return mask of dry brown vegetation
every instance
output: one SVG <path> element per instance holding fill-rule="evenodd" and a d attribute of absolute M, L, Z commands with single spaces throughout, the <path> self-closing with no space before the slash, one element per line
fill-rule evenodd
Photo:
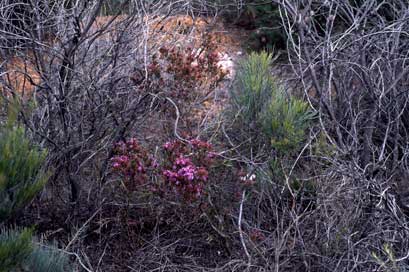
<path fill-rule="evenodd" d="M 3 105 L 19 103 L 18 121 L 25 126 L 32 142 L 49 152 L 44 167 L 52 173 L 45 189 L 28 208 L 4 225 L 35 226 L 36 233 L 44 236 L 44 241 L 54 241 L 71 258 L 73 271 L 408 271 L 408 207 L 407 203 L 409 99 L 408 90 L 408 55 L 409 7 L 407 1 L 396 0 L 338 1 L 287 0 L 261 2 L 257 1 L 124 1 L 121 14 L 100 16 L 106 1 L 21 0 L 14 2 L 0 0 L 0 87 Z M 286 51 L 277 56 L 244 52 L 253 31 L 227 22 L 224 17 L 239 15 L 253 21 L 258 7 L 271 4 L 281 22 L 281 31 L 286 34 Z M 32 12 L 24 13 L 15 6 L 29 6 Z"/>
<path fill-rule="evenodd" d="M 40 78 L 39 74 L 33 66 L 32 64 L 28 63 L 26 58 L 13 57 L 3 63 L 5 71 L 3 77 L 6 78 L 5 83 L 1 84 L 3 85 L 0 90 L 4 93 L 12 91 L 16 91 L 24 95 L 27 95 L 33 92 L 36 85 L 40 84 Z"/>

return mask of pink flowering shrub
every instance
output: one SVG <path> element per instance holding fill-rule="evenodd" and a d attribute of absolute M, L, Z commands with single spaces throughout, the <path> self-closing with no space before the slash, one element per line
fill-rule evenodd
<path fill-rule="evenodd" d="M 176 141 L 168 142 L 164 144 L 166 161 L 163 172 L 164 180 L 166 185 L 171 188 L 186 200 L 194 200 L 200 198 L 204 193 L 205 186 L 207 185 L 209 177 L 209 170 L 214 161 L 214 153 L 212 153 L 212 146 L 207 142 L 206 142 L 195 139 L 187 143 L 183 143 Z"/>
<path fill-rule="evenodd" d="M 214 155 L 211 144 L 207 142 L 195 139 L 191 140 L 186 143 L 178 141 L 172 141 L 166 142 L 163 146 L 163 156 L 160 161 L 155 158 L 148 152 L 134 139 L 131 139 L 126 142 L 120 142 L 115 145 L 115 156 L 111 158 L 111 164 L 113 172 L 120 176 L 129 190 L 138 190 L 143 184 L 148 185 L 151 191 L 162 196 L 169 194 L 181 198 L 186 201 L 194 201 L 205 195 L 205 189 L 209 180 L 209 171 L 214 162 Z"/>
<path fill-rule="evenodd" d="M 122 141 L 117 143 L 114 148 L 114 152 L 115 156 L 111 158 L 112 170 L 121 177 L 128 189 L 133 189 L 140 185 L 141 185 L 149 181 L 149 176 L 155 173 L 159 165 L 155 158 L 151 155 L 140 145 L 136 139 L 132 138 L 124 142 Z"/>

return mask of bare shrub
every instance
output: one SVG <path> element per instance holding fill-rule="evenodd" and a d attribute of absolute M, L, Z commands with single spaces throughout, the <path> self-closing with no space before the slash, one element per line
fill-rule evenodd
<path fill-rule="evenodd" d="M 4 61 L 12 66 L 14 57 L 18 56 L 23 65 L 15 66 L 15 73 L 21 74 L 23 79 L 29 81 L 34 109 L 28 114 L 22 111 L 22 119 L 33 133 L 39 142 L 48 147 L 50 165 L 56 169 L 53 179 L 70 183 L 71 201 L 75 202 L 81 190 L 79 185 L 89 177 L 93 183 L 104 181 L 107 163 L 103 161 L 111 152 L 112 143 L 122 139 L 155 108 L 157 96 L 152 94 L 157 86 L 143 84 L 148 75 L 148 63 L 153 45 L 148 43 L 149 27 L 151 18 L 169 15 L 166 11 L 175 9 L 180 5 L 172 2 L 142 3 L 135 1 L 123 1 L 122 5 L 127 6 L 128 14 L 119 16 L 118 14 L 102 20 L 98 17 L 105 1 L 45 1 L 27 1 L 21 4 L 37 11 L 35 18 L 28 17 L 24 29 L 7 21 L 9 14 L 17 16 L 19 12 L 12 8 L 21 3 L 10 3 L 3 1 L 3 30 L 9 34 L 1 45 Z M 10 80 L 11 72 L 9 68 L 2 78 L 3 89 L 7 94 L 20 95 L 19 85 L 13 84 Z M 24 37 L 24 46 L 11 48 L 8 43 Z M 82 175 L 89 167 L 93 168 L 94 176 Z M 138 86 L 130 78 L 136 74 L 140 75 Z M 143 85 L 143 93 L 136 90 Z M 8 31 L 12 27 L 19 28 L 15 31 Z M 43 31 L 42 35 L 37 35 L 37 31 Z"/>
<path fill-rule="evenodd" d="M 316 161 L 326 165 L 323 177 L 318 183 L 316 215 L 319 217 L 316 232 L 326 234 L 321 237 L 299 236 L 310 248 L 305 250 L 306 263 L 318 265 L 313 269 L 322 271 L 361 270 L 369 271 L 383 265 L 373 256 L 390 256 L 392 251 L 396 259 L 388 261 L 395 263 L 394 270 L 407 269 L 407 219 L 398 200 L 406 186 L 401 180 L 407 171 L 408 138 L 407 133 L 408 107 L 407 78 L 409 70 L 407 62 L 409 18 L 407 1 L 375 1 L 280 1 L 281 13 L 288 37 L 289 57 L 293 69 L 301 81 L 306 97 L 312 106 L 318 110 L 321 128 L 332 151 L 317 154 Z M 385 252 L 385 246 L 390 250 Z"/>

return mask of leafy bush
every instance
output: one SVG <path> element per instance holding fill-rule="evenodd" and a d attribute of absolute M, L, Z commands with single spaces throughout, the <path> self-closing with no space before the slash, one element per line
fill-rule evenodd
<path fill-rule="evenodd" d="M 305 135 L 305 131 L 308 127 L 310 120 L 314 117 L 314 113 L 310 110 L 308 104 L 300 99 L 293 96 L 286 96 L 285 92 L 278 86 L 270 72 L 269 67 L 272 60 L 272 55 L 265 52 L 253 53 L 244 61 L 240 65 L 237 77 L 236 87 L 232 95 L 236 111 L 244 124 L 252 130 L 256 132 L 262 132 L 257 129 L 263 127 L 263 134 L 269 139 L 271 146 L 278 152 L 282 154 L 295 150 L 304 139 Z"/>
<path fill-rule="evenodd" d="M 272 60 L 272 55 L 265 52 L 258 53 L 251 53 L 248 58 L 240 63 L 236 79 L 236 86 L 231 95 L 235 107 L 243 121 L 248 124 L 259 123 L 261 117 L 263 112 L 266 107 L 268 102 L 271 98 L 273 83 L 269 68 Z"/>
<path fill-rule="evenodd" d="M 107 0 L 109 1 L 105 1 L 101 10 L 100 14 L 101 16 L 105 16 L 121 14 L 126 13 L 129 6 L 129 4 L 125 5 L 124 5 L 126 1 L 122 0 Z M 122 9 L 125 8 L 125 10 Z"/>
<path fill-rule="evenodd" d="M 0 128 L 0 226 L 2 226 L 0 237 L 0 272 L 13 271 L 27 271 L 50 272 L 67 271 L 66 267 L 68 263 L 67 257 L 51 248 L 45 248 L 33 242 L 32 230 L 28 229 L 19 230 L 5 228 L 5 221 L 29 203 L 34 197 L 44 186 L 48 178 L 48 174 L 40 170 L 45 159 L 46 153 L 33 146 L 25 135 L 25 130 L 21 127 L 15 126 L 15 112 L 11 106 L 9 113 L 9 119 L 6 125 Z"/>
<path fill-rule="evenodd" d="M 0 236 L 0 272 L 20 271 L 41 272 L 62 272 L 69 271 L 68 266 L 68 257 L 52 248 L 47 248 L 33 243 L 32 235 L 32 231 L 28 229 L 18 230 L 20 229 L 2 229 Z"/>
<path fill-rule="evenodd" d="M 265 132 L 270 139 L 272 147 L 278 152 L 282 154 L 295 150 L 305 138 L 305 132 L 314 116 L 314 112 L 309 109 L 308 103 L 293 96 L 286 97 L 285 92 L 278 87 L 273 89 L 273 95 L 268 109 L 264 118 L 265 125 L 264 123 Z"/>
<path fill-rule="evenodd" d="M 26 266 L 27 271 L 36 272 L 64 272 L 71 271 L 70 266 L 69 260 L 66 254 L 55 249 L 55 247 L 47 246 L 36 244 L 33 249 L 31 253 L 25 263 L 25 268 Z"/>
<path fill-rule="evenodd" d="M 29 141 L 25 136 L 23 128 L 14 126 L 9 123 L 5 128 L 0 131 L 0 222 L 4 220 L 26 205 L 44 186 L 48 176 L 46 173 L 40 171 L 41 166 L 44 161 L 46 155 L 46 151 L 41 151 L 31 145 Z"/>
<path fill-rule="evenodd" d="M 10 271 L 14 268 L 18 266 L 25 261 L 29 257 L 31 252 L 33 249 L 32 238 L 32 234 L 31 230 L 25 229 L 21 231 L 10 230 L 6 229 L 2 229 L 0 236 L 0 272 Z"/>
<path fill-rule="evenodd" d="M 252 32 L 250 39 L 250 45 L 255 49 L 261 49 L 271 51 L 275 48 L 284 49 L 285 47 L 285 34 L 281 27 L 281 21 L 277 5 L 272 3 L 261 0 L 253 0 L 248 2 L 245 7 L 245 12 L 250 19 L 250 21 L 256 31 Z"/>

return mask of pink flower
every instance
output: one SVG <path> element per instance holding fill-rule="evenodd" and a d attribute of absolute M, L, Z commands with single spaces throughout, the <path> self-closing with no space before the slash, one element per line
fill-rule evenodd
<path fill-rule="evenodd" d="M 129 149 L 134 150 L 138 148 L 139 146 L 138 141 L 134 138 L 129 139 L 126 143 L 126 145 L 127 145 Z"/>
<path fill-rule="evenodd" d="M 194 166 L 190 165 L 187 166 L 182 168 L 178 171 L 178 175 L 184 178 L 189 181 L 193 181 L 195 177 L 196 172 L 196 168 Z"/>
<path fill-rule="evenodd" d="M 144 172 L 144 168 L 143 165 L 142 166 L 139 162 L 138 164 L 137 171 L 140 172 Z"/>
<path fill-rule="evenodd" d="M 124 155 L 120 155 L 122 156 L 117 156 L 112 158 L 111 160 L 113 161 L 113 166 L 114 168 L 118 168 L 122 166 L 125 167 L 128 165 L 129 161 L 129 157 Z"/>
<path fill-rule="evenodd" d="M 192 163 L 189 158 L 186 158 L 182 156 L 180 156 L 180 157 L 176 159 L 175 164 L 179 166 L 182 166 L 191 165 Z"/>
<path fill-rule="evenodd" d="M 168 162 L 158 162 L 155 157 L 141 146 L 135 138 L 131 138 L 125 142 L 119 142 L 115 144 L 116 157 L 111 158 L 112 168 L 124 178 L 126 182 L 131 182 L 135 181 L 139 182 L 146 181 L 150 176 L 145 173 L 152 174 L 162 173 L 162 179 L 169 188 L 177 194 L 181 194 L 185 198 L 192 201 L 203 195 L 206 184 L 209 178 L 208 168 L 211 166 L 215 153 L 211 152 L 212 147 L 210 143 L 197 139 L 193 139 L 188 143 L 180 142 L 176 140 L 168 141 L 163 145 L 164 150 L 167 155 Z M 165 169 L 164 165 L 168 165 Z"/>
<path fill-rule="evenodd" d="M 156 168 L 160 167 L 159 166 L 159 164 L 157 160 L 153 158 L 151 161 L 151 167 Z"/>
<path fill-rule="evenodd" d="M 202 194 L 203 188 L 203 187 L 199 184 L 195 187 L 196 195 L 199 196 L 200 196 L 201 192 Z"/>
<path fill-rule="evenodd" d="M 129 162 L 129 157 L 125 155 L 122 155 L 118 157 L 118 161 L 125 163 Z"/>
<path fill-rule="evenodd" d="M 164 149 L 168 151 L 170 151 L 176 147 L 177 142 L 175 141 L 169 141 L 167 142 L 163 145 L 163 147 Z"/>
<path fill-rule="evenodd" d="M 163 146 L 163 148 L 168 149 L 172 148 L 171 147 L 171 142 L 166 142 Z"/>
<path fill-rule="evenodd" d="M 163 171 L 163 175 L 167 178 L 168 181 L 172 182 L 176 182 L 178 177 L 178 174 L 174 172 L 168 170 L 164 170 L 166 171 Z"/>

